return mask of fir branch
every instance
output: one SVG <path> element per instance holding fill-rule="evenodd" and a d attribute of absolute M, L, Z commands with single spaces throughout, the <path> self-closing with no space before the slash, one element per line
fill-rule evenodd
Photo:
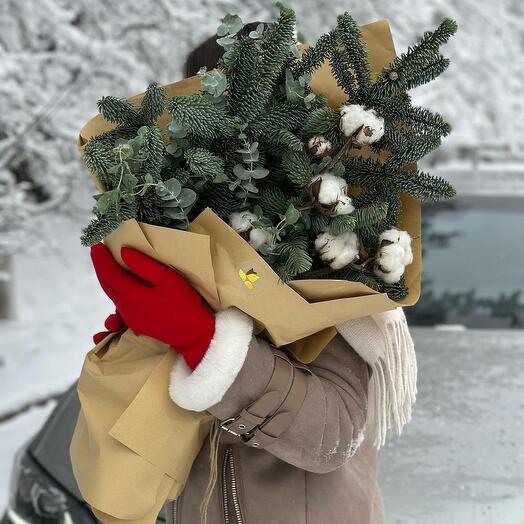
<path fill-rule="evenodd" d="M 329 224 L 329 220 L 330 220 L 328 216 L 323 214 L 317 215 L 313 214 L 311 217 L 311 232 L 314 237 L 318 236 L 321 233 L 327 231 Z"/>
<path fill-rule="evenodd" d="M 337 17 L 336 35 L 339 43 L 343 45 L 343 50 L 346 60 L 354 74 L 358 84 L 350 91 L 357 91 L 366 90 L 370 86 L 371 78 L 367 49 L 362 37 L 360 29 L 349 13 L 346 13 Z M 349 97 L 350 92 L 346 91 Z"/>
<path fill-rule="evenodd" d="M 365 207 L 356 208 L 352 215 L 356 223 L 356 227 L 360 228 L 372 226 L 377 224 L 383 221 L 386 217 L 388 210 L 388 202 L 383 202 L 371 206 Z"/>
<path fill-rule="evenodd" d="M 341 235 L 341 234 L 354 231 L 357 223 L 357 218 L 351 214 L 349 215 L 342 215 L 334 217 L 329 223 L 329 233 L 335 236 Z"/>
<path fill-rule="evenodd" d="M 140 126 L 142 121 L 139 113 L 136 108 L 129 100 L 115 97 L 113 96 L 105 96 L 98 101 L 97 105 L 100 112 L 107 121 L 118 124 L 123 126 L 136 127 Z"/>
<path fill-rule="evenodd" d="M 147 130 L 144 135 L 145 145 L 147 152 L 142 168 L 143 175 L 150 174 L 155 182 L 161 181 L 161 171 L 163 166 L 164 150 L 164 144 L 162 134 L 159 128 L 155 126 L 147 127 Z"/>
<path fill-rule="evenodd" d="M 332 51 L 330 58 L 331 69 L 340 88 L 345 92 L 350 102 L 357 102 L 357 85 L 355 76 L 353 72 L 350 68 L 350 64 L 342 51 L 335 47 Z"/>
<path fill-rule="evenodd" d="M 313 167 L 309 158 L 305 151 L 298 151 L 288 150 L 283 156 L 283 167 L 289 180 L 297 186 L 304 189 L 311 181 L 313 171 Z"/>
<path fill-rule="evenodd" d="M 151 83 L 148 87 L 143 97 L 139 112 L 139 115 L 143 124 L 148 126 L 152 126 L 156 120 L 164 111 L 166 107 L 166 96 L 164 87 L 156 83 Z"/>
<path fill-rule="evenodd" d="M 304 145 L 300 138 L 287 129 L 283 128 L 277 131 L 273 134 L 267 136 L 265 139 L 267 143 L 276 146 L 284 146 L 287 148 L 297 151 L 303 149 Z"/>
<path fill-rule="evenodd" d="M 192 210 L 191 216 L 194 218 L 203 210 L 207 207 L 211 208 L 219 217 L 227 221 L 230 214 L 239 210 L 240 206 L 238 199 L 235 197 L 234 193 L 229 190 L 226 184 L 208 184 L 200 194 L 200 196 Z"/>
<path fill-rule="evenodd" d="M 384 293 L 386 293 L 391 300 L 397 301 L 402 299 L 406 297 L 408 293 L 408 290 L 405 283 L 404 277 L 402 277 L 400 281 L 396 283 L 392 284 L 388 284 L 378 279 L 380 285 L 379 290 Z"/>
<path fill-rule="evenodd" d="M 83 152 L 83 158 L 89 170 L 96 175 L 99 180 L 103 183 L 106 184 L 111 181 L 112 176 L 107 173 L 110 167 L 115 163 L 114 159 L 114 155 L 112 151 L 113 147 L 108 141 L 93 138 L 86 143 Z"/>
<path fill-rule="evenodd" d="M 456 22 L 447 18 L 434 32 L 426 32 L 420 42 L 398 57 L 388 66 L 384 68 L 370 91 L 373 98 L 378 99 L 411 89 L 428 82 L 440 75 L 449 66 L 449 61 L 439 54 L 439 49 L 457 30 Z"/>
<path fill-rule="evenodd" d="M 310 110 L 303 104 L 297 105 L 286 101 L 284 102 L 277 102 L 268 107 L 264 114 L 260 115 L 260 118 L 250 124 L 249 129 L 255 139 L 261 140 L 265 137 L 273 134 L 284 128 L 292 132 L 300 129 L 308 115 L 310 114 Z"/>
<path fill-rule="evenodd" d="M 290 8 L 280 3 L 280 15 L 276 24 L 265 32 L 265 37 L 258 67 L 259 83 L 259 90 L 266 93 L 267 100 L 273 91 L 275 83 L 281 74 L 288 59 L 290 54 L 290 46 L 295 42 L 293 37 L 296 23 L 295 12 Z"/>
<path fill-rule="evenodd" d="M 410 123 L 414 131 L 423 129 L 427 131 L 430 130 L 436 134 L 438 133 L 441 136 L 447 136 L 451 131 L 451 127 L 449 123 L 445 121 L 439 113 L 433 112 L 426 108 L 409 106 L 406 110 L 402 117 Z"/>
<path fill-rule="evenodd" d="M 249 122 L 256 119 L 263 109 L 266 100 L 266 96 L 261 96 L 260 92 L 257 88 L 259 78 L 258 63 L 258 52 L 255 41 L 248 37 L 244 37 L 236 44 L 237 48 L 233 57 L 228 76 L 228 84 L 229 90 L 226 104 L 229 113 L 236 115 L 244 122 Z"/>
<path fill-rule="evenodd" d="M 335 111 L 328 107 L 322 107 L 313 110 L 307 117 L 305 120 L 301 130 L 301 134 L 307 137 L 309 136 L 322 135 L 337 125 L 338 119 L 338 115 Z"/>
<path fill-rule="evenodd" d="M 190 132 L 200 137 L 211 140 L 218 138 L 230 137 L 236 134 L 236 127 L 234 119 L 222 109 L 212 102 L 206 97 L 199 94 L 188 96 L 176 96 L 171 99 L 168 105 L 169 109 L 174 121 L 187 127 Z"/>
<path fill-rule="evenodd" d="M 310 75 L 326 60 L 336 44 L 334 30 L 333 30 L 319 37 L 315 45 L 315 46 L 307 48 L 303 53 L 300 60 L 295 65 L 293 69 L 294 76 L 298 78 L 300 76 L 305 74 Z"/>
<path fill-rule="evenodd" d="M 307 236 L 296 234 L 278 244 L 274 250 L 275 254 L 279 257 L 277 264 L 276 271 L 282 281 L 287 282 L 297 275 L 304 272 L 309 271 L 312 265 L 312 258 L 309 252 L 309 244 Z"/>
<path fill-rule="evenodd" d="M 399 190 L 412 196 L 420 200 L 427 201 L 437 201 L 443 199 L 448 199 L 456 196 L 456 191 L 449 182 L 442 178 L 437 176 L 433 176 L 423 172 L 418 171 L 412 172 L 403 171 L 394 176 L 394 182 Z"/>
<path fill-rule="evenodd" d="M 224 168 L 224 160 L 207 149 L 196 147 L 198 148 L 190 148 L 184 151 L 184 156 L 192 173 L 203 182 L 225 175 Z"/>
<path fill-rule="evenodd" d="M 265 213 L 271 216 L 283 215 L 286 211 L 288 204 L 287 198 L 282 189 L 276 186 L 264 186 L 260 190 L 258 203 Z"/>
<path fill-rule="evenodd" d="M 91 246 L 101 241 L 118 228 L 121 223 L 129 219 L 136 218 L 137 214 L 137 203 L 125 204 L 120 206 L 118 211 L 113 207 L 102 215 L 98 214 L 84 230 L 81 239 L 82 246 Z"/>
<path fill-rule="evenodd" d="M 399 168 L 406 164 L 416 162 L 433 150 L 440 146 L 441 142 L 440 136 L 427 134 L 420 136 L 407 138 L 403 138 L 402 143 L 396 142 L 396 146 L 392 151 L 386 162 L 386 169 L 391 166 L 395 166 L 395 168 Z"/>

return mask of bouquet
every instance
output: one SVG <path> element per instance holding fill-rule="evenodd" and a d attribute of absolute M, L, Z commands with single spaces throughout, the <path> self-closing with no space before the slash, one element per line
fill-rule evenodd
<path fill-rule="evenodd" d="M 81 238 L 86 246 L 104 240 L 121 264 L 120 247 L 127 244 L 180 271 L 214 310 L 235 306 L 254 318 L 257 328 L 277 346 L 287 344 L 296 359 L 306 363 L 312 361 L 334 335 L 337 323 L 416 302 L 420 289 L 420 201 L 452 197 L 455 192 L 446 181 L 419 171 L 415 163 L 438 145 L 451 128 L 438 114 L 412 105 L 407 91 L 438 76 L 449 64 L 439 50 L 457 28 L 449 19 L 398 58 L 385 20 L 359 28 L 348 13 L 340 16 L 334 29 L 319 38 L 315 46 L 297 45 L 294 35 L 295 14 L 283 5 L 277 23 L 262 24 L 246 35 L 239 17 L 227 15 L 218 29 L 217 40 L 225 52 L 217 68 L 166 86 L 151 84 L 145 93 L 129 99 L 106 97 L 99 101 L 100 114 L 81 129 L 78 145 L 98 187 L 94 219 Z M 212 423 L 210 414 L 185 411 L 169 400 L 167 384 L 176 353 L 162 343 L 127 331 L 106 338 L 87 355 L 78 386 L 82 407 L 71 445 L 72 464 L 81 492 L 102 522 L 154 522 L 165 498 L 176 498 L 183 488 L 192 464 Z"/>
<path fill-rule="evenodd" d="M 281 4 L 278 22 L 260 25 L 246 36 L 238 36 L 244 24 L 237 15 L 227 15 L 217 31 L 217 41 L 225 50 L 217 69 L 199 71 L 200 89 L 196 94 L 167 96 L 164 87 L 151 83 L 138 106 L 127 100 L 106 96 L 97 103 L 102 117 L 116 127 L 93 137 L 84 147 L 84 159 L 105 191 L 96 196 L 95 220 L 85 229 L 82 241 L 86 246 L 101 241 L 128 219 L 168 228 L 185 229 L 208 207 L 239 234 L 274 271 L 282 282 L 325 279 L 358 282 L 397 301 L 410 294 L 404 274 L 414 257 L 411 232 L 402 229 L 403 194 L 418 200 L 437 200 L 455 195 L 449 182 L 418 170 L 415 163 L 438 146 L 451 129 L 440 115 L 413 105 L 407 91 L 436 77 L 446 69 L 449 61 L 440 54 L 440 47 L 456 31 L 456 23 L 449 19 L 374 75 L 360 29 L 348 13 L 339 16 L 336 27 L 320 37 L 314 47 L 298 46 L 294 36 L 295 13 Z M 312 75 L 328 63 L 344 98 L 336 108 L 313 84 Z M 247 287 L 255 282 L 257 275 L 244 273 Z"/>

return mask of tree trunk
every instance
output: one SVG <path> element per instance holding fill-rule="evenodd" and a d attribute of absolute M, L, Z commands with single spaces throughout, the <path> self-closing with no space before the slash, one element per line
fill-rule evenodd
<path fill-rule="evenodd" d="M 0 255 L 0 320 L 8 320 L 16 318 L 15 317 L 14 279 L 13 266 L 13 255 Z"/>

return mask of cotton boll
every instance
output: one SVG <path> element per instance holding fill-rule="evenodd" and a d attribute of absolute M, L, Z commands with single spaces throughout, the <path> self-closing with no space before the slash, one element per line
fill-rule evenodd
<path fill-rule="evenodd" d="M 409 234 L 405 231 L 401 231 L 400 240 L 400 245 L 404 248 L 404 252 L 403 265 L 410 265 L 413 261 L 413 254 L 411 244 L 411 238 Z"/>
<path fill-rule="evenodd" d="M 379 236 L 379 244 L 381 247 L 384 241 L 394 243 L 399 245 L 403 248 L 404 254 L 402 258 L 403 265 L 408 265 L 412 263 L 413 259 L 413 255 L 411 245 L 412 238 L 407 231 L 400 230 L 395 228 L 390 229 L 385 231 Z"/>
<path fill-rule="evenodd" d="M 391 243 L 391 240 L 386 240 L 386 244 L 381 245 L 377 254 L 374 269 L 375 274 L 379 276 L 385 282 L 390 284 L 398 282 L 404 273 L 405 269 L 406 251 L 405 247 L 399 243 Z M 411 250 L 409 246 L 409 253 Z M 398 239 L 398 234 L 396 238 Z"/>
<path fill-rule="evenodd" d="M 249 243 L 256 251 L 264 244 L 269 243 L 271 236 L 269 232 L 263 229 L 259 228 L 252 228 L 249 234 Z"/>
<path fill-rule="evenodd" d="M 344 135 L 348 137 L 354 134 L 359 128 L 361 128 L 355 138 L 358 143 L 364 145 L 372 144 L 380 139 L 384 133 L 384 119 L 378 115 L 374 109 L 370 109 L 366 110 L 362 105 L 354 104 L 342 106 L 339 111 L 341 116 L 340 121 L 340 128 Z"/>
<path fill-rule="evenodd" d="M 249 231 L 252 227 L 252 222 L 256 221 L 257 217 L 254 213 L 247 211 L 243 211 L 239 212 L 234 212 L 230 214 L 229 219 L 229 225 L 238 233 L 243 233 Z"/>
<path fill-rule="evenodd" d="M 405 254 L 404 249 L 400 244 L 389 244 L 381 247 L 377 254 L 376 261 L 377 265 L 381 267 L 384 272 L 392 271 L 396 271 L 400 268 L 404 267 L 403 259 Z"/>
<path fill-rule="evenodd" d="M 335 215 L 346 215 L 352 213 L 356 208 L 353 206 L 351 197 L 345 195 L 340 196 L 335 209 Z"/>
<path fill-rule="evenodd" d="M 385 283 L 389 284 L 393 284 L 399 282 L 402 277 L 404 273 L 404 266 L 402 266 L 395 271 L 384 272 L 376 265 L 373 272 L 382 279 Z"/>
<path fill-rule="evenodd" d="M 315 247 L 321 259 L 325 262 L 329 264 L 332 269 L 340 269 L 352 263 L 357 257 L 359 253 L 359 243 L 357 235 L 352 232 L 336 236 L 327 233 L 323 233 L 319 235 L 315 241 Z"/>
<path fill-rule="evenodd" d="M 344 105 L 340 107 L 339 112 L 341 116 L 340 121 L 340 128 L 343 134 L 348 137 L 354 134 L 357 129 L 364 125 L 366 109 L 362 105 L 356 104 L 351 104 L 349 105 Z"/>
<path fill-rule="evenodd" d="M 381 244 L 383 240 L 385 240 L 394 243 L 400 243 L 400 230 L 396 228 L 393 228 L 386 230 L 380 234 L 379 239 L 379 245 Z"/>
<path fill-rule="evenodd" d="M 321 178 L 321 182 L 318 197 L 318 202 L 324 205 L 332 205 L 341 199 L 341 197 L 345 195 L 345 189 L 347 185 L 346 181 L 342 178 L 328 173 L 320 175 L 316 175 L 312 180 L 312 183 Z"/>
<path fill-rule="evenodd" d="M 364 145 L 372 144 L 382 138 L 384 131 L 384 120 L 382 117 L 378 116 L 375 110 L 371 109 L 366 111 L 363 119 L 362 128 L 359 132 L 356 137 L 357 142 Z"/>
<path fill-rule="evenodd" d="M 316 156 L 323 156 L 327 154 L 332 148 L 332 143 L 327 139 L 323 136 L 319 135 L 320 136 L 315 136 L 309 139 L 308 143 L 308 147 L 311 152 Z"/>

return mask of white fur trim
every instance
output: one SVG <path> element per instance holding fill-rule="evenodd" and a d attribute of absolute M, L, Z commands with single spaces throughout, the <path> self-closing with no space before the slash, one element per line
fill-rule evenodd
<path fill-rule="evenodd" d="M 193 411 L 203 411 L 221 401 L 226 392 L 230 388 L 243 365 L 248 351 L 252 335 L 253 325 L 252 319 L 241 311 L 235 308 L 229 308 L 216 313 L 215 332 L 208 349 L 198 366 L 192 371 L 181 357 L 177 358 L 170 375 L 169 393 L 172 400 L 181 407 Z"/>

